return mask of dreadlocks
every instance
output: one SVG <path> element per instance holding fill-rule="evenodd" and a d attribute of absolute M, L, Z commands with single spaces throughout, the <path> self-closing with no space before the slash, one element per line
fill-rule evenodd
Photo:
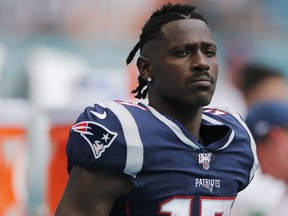
<path fill-rule="evenodd" d="M 178 4 L 172 5 L 171 3 L 167 3 L 161 8 L 152 13 L 151 17 L 149 19 L 145 24 L 142 29 L 142 33 L 141 33 L 139 42 L 137 43 L 129 54 L 126 61 L 127 65 L 130 64 L 139 49 L 140 49 L 140 54 L 142 54 L 142 50 L 145 44 L 149 41 L 162 38 L 163 36 L 161 30 L 162 26 L 168 23 L 176 20 L 187 19 L 198 19 L 203 21 L 208 24 L 205 18 L 200 14 L 194 11 L 196 7 L 188 5 L 184 5 Z M 136 94 L 135 98 L 141 99 L 141 98 L 145 99 L 147 95 L 147 88 L 144 87 L 148 84 L 139 74 L 138 79 L 139 86 L 130 93 Z"/>

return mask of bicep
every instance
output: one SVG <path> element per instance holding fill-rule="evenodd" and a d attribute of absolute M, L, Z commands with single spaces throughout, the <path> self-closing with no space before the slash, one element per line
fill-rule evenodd
<path fill-rule="evenodd" d="M 67 215 L 71 216 L 76 215 L 80 216 L 83 215 L 94 215 L 105 216 L 109 215 L 113 205 L 115 201 L 118 197 L 127 193 L 133 188 L 131 182 L 122 176 L 117 175 L 103 172 L 90 171 L 86 169 L 76 166 L 71 170 L 69 179 L 62 197 L 55 214 L 57 216 L 63 216 Z"/>

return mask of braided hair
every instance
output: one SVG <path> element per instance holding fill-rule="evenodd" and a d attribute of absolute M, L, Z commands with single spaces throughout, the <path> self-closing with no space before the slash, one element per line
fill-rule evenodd
<path fill-rule="evenodd" d="M 142 33 L 141 33 L 139 42 L 137 43 L 129 54 L 126 60 L 127 65 L 131 63 L 137 52 L 140 48 L 140 54 L 142 54 L 142 50 L 145 44 L 149 41 L 163 38 L 163 35 L 161 31 L 162 26 L 168 23 L 176 20 L 189 19 L 198 19 L 204 21 L 208 25 L 206 19 L 200 14 L 194 11 L 196 7 L 194 6 L 177 4 L 173 5 L 171 3 L 167 3 L 159 9 L 152 13 L 151 17 L 149 19 L 145 24 L 142 29 Z M 144 87 L 148 84 L 147 83 L 139 74 L 138 79 L 138 84 L 137 88 L 130 93 L 136 94 L 135 98 L 141 99 L 141 98 L 145 99 L 147 95 L 147 88 Z"/>

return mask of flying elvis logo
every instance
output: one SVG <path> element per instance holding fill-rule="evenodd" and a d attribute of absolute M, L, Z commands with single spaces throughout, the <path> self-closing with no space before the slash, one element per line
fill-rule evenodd
<path fill-rule="evenodd" d="M 114 141 L 118 134 L 114 132 L 111 131 L 102 125 L 98 123 L 90 121 L 85 121 L 75 124 L 71 129 L 78 133 L 87 141 L 90 146 L 95 158 L 99 158 L 106 148 L 108 148 L 112 143 Z"/>

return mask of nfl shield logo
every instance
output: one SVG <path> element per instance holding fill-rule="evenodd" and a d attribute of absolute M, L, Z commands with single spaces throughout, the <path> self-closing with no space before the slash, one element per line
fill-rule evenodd
<path fill-rule="evenodd" d="M 212 155 L 212 153 L 201 153 L 198 155 L 199 163 L 199 164 L 203 164 L 203 169 L 208 170 L 210 167 L 210 162 Z"/>

